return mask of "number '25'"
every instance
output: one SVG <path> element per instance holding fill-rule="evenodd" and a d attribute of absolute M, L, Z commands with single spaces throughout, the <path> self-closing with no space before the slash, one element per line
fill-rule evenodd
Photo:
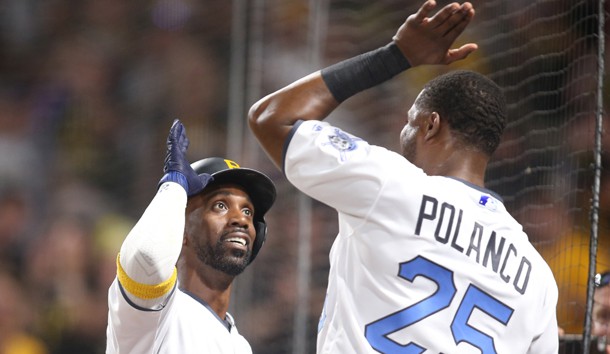
<path fill-rule="evenodd" d="M 417 354 L 423 353 L 427 349 L 411 341 L 405 345 L 400 344 L 387 337 L 390 334 L 403 329 L 423 319 L 449 307 L 456 293 L 453 277 L 453 272 L 423 257 L 419 256 L 411 260 L 400 264 L 399 276 L 411 282 L 418 276 L 422 276 L 434 282 L 437 286 L 437 290 L 428 297 L 408 307 L 384 317 L 369 324 L 365 327 L 365 336 L 372 347 L 382 353 Z M 477 348 L 484 354 L 495 354 L 496 351 L 493 338 L 466 323 L 475 307 L 504 325 L 507 325 L 514 310 L 500 302 L 471 283 L 464 295 L 451 323 L 450 327 L 456 345 L 462 342 L 468 343 Z"/>

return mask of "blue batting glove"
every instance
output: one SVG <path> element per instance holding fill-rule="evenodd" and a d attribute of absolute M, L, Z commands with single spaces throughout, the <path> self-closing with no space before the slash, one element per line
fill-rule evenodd
<path fill-rule="evenodd" d="M 171 126 L 167 140 L 167 152 L 163 169 L 164 175 L 158 184 L 158 188 L 162 184 L 169 181 L 178 183 L 184 188 L 189 197 L 200 193 L 213 178 L 208 174 L 204 174 L 198 175 L 193 169 L 185 156 L 189 143 L 184 126 L 177 118 Z"/>

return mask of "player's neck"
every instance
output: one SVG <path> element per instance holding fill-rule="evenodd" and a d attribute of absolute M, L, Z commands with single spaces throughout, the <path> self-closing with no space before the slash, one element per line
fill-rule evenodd
<path fill-rule="evenodd" d="M 178 277 L 181 290 L 187 291 L 208 303 L 211 308 L 217 313 L 219 317 L 224 319 L 229 306 L 232 283 L 235 277 L 222 272 L 202 263 L 198 263 L 197 266 L 189 266 L 180 260 L 178 263 Z"/>
<path fill-rule="evenodd" d="M 479 152 L 467 151 L 456 149 L 445 154 L 439 154 L 434 164 L 432 164 L 424 171 L 429 175 L 435 175 L 453 177 L 469 182 L 480 187 L 484 187 L 484 179 L 488 161 L 488 157 L 484 154 Z"/>
<path fill-rule="evenodd" d="M 230 301 L 231 289 L 231 285 L 229 282 L 228 286 L 222 286 L 212 285 L 206 282 L 198 281 L 187 281 L 186 283 L 180 282 L 180 289 L 193 295 L 206 302 L 213 311 L 223 320 L 226 316 Z"/>
<path fill-rule="evenodd" d="M 226 320 L 226 315 L 228 310 L 230 297 L 230 293 L 225 293 L 217 294 L 213 291 L 195 291 L 191 288 L 180 286 L 180 290 L 186 293 L 200 302 L 203 303 L 212 311 L 222 320 Z"/>

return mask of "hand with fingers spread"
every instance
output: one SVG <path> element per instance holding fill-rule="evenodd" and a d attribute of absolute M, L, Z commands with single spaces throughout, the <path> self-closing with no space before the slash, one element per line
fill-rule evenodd
<path fill-rule="evenodd" d="M 462 4 L 454 3 L 447 5 L 431 17 L 429 17 L 436 6 L 435 0 L 427 0 L 420 8 L 416 14 L 411 15 L 399 29 L 393 39 L 412 67 L 427 64 L 448 64 L 464 58 L 477 49 L 477 45 L 473 43 L 466 44 L 456 49 L 450 49 L 456 39 L 464 30 L 473 18 L 475 11 L 471 3 L 467 2 Z"/>

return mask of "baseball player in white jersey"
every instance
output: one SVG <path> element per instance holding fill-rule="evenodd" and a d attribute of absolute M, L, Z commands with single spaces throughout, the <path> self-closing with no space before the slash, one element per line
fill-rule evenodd
<path fill-rule="evenodd" d="M 228 310 L 232 282 L 258 254 L 266 236 L 266 225 L 264 216 L 275 200 L 275 186 L 268 177 L 257 171 L 241 167 L 233 161 L 215 157 L 200 160 L 190 165 L 185 157 L 188 142 L 183 124 L 176 119 L 170 130 L 167 142 L 168 148 L 164 168 L 164 175 L 159 184 L 157 193 L 122 245 L 117 260 L 117 276 L 110 287 L 108 297 L 109 311 L 107 333 L 107 353 L 215 353 L 252 353 L 250 345 L 239 333 Z"/>
<path fill-rule="evenodd" d="M 520 224 L 511 217 L 499 196 L 484 187 L 484 176 L 488 161 L 498 145 L 505 125 L 506 105 L 500 87 L 482 75 L 469 71 L 454 71 L 434 79 L 425 86 L 408 112 L 405 125 L 400 134 L 402 155 L 367 142 L 323 121 L 344 100 L 361 91 L 384 82 L 412 66 L 427 64 L 448 64 L 465 57 L 478 48 L 473 42 L 450 50 L 455 40 L 475 15 L 471 3 L 449 4 L 429 18 L 436 4 L 429 0 L 400 27 L 389 45 L 334 65 L 309 75 L 257 102 L 250 110 L 249 123 L 261 145 L 291 183 L 310 196 L 334 208 L 338 212 L 339 232 L 330 253 L 330 272 L 326 300 L 320 319 L 317 353 L 511 353 L 549 354 L 558 352 L 558 332 L 556 316 L 558 289 L 549 267 L 530 243 Z"/>

